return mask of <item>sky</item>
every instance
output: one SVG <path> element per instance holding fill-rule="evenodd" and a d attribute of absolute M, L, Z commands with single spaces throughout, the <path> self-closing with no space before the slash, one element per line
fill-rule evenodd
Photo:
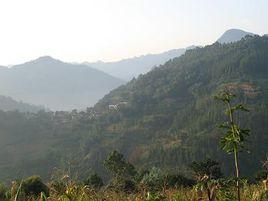
<path fill-rule="evenodd" d="M 46 55 L 68 62 L 80 62 L 87 61 L 91 62 L 99 60 L 106 61 L 114 61 L 126 58 L 152 53 L 158 53 L 173 49 L 186 47 L 192 45 L 205 45 L 210 44 L 217 40 L 223 32 L 231 28 L 236 28 L 262 35 L 268 33 L 268 0 L 262 0 L 0 0 L 0 65 L 10 65 L 25 62 Z"/>

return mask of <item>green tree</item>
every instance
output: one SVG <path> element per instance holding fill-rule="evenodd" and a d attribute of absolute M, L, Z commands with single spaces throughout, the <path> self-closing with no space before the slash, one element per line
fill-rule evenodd
<path fill-rule="evenodd" d="M 235 173 L 236 177 L 237 197 L 238 201 L 240 201 L 240 173 L 238 155 L 239 151 L 245 149 L 245 145 L 246 139 L 250 132 L 250 130 L 246 129 L 242 129 L 238 124 L 235 118 L 235 113 L 239 111 L 244 111 L 248 112 L 249 110 L 245 108 L 246 107 L 242 104 L 238 104 L 234 103 L 233 102 L 236 97 L 236 95 L 232 93 L 227 90 L 225 90 L 221 92 L 214 98 L 221 101 L 225 104 L 226 108 L 226 114 L 228 118 L 228 120 L 221 125 L 220 128 L 222 128 L 225 132 L 224 136 L 220 138 L 220 145 L 223 150 L 228 153 L 233 153 L 234 157 Z"/>
<path fill-rule="evenodd" d="M 136 171 L 134 166 L 125 160 L 123 155 L 120 153 L 116 151 L 114 151 L 110 153 L 104 161 L 104 164 L 105 168 L 113 174 L 115 178 L 126 177 L 132 177 L 136 175 Z"/>
<path fill-rule="evenodd" d="M 193 171 L 197 180 L 201 180 L 204 176 L 206 176 L 210 179 L 217 179 L 223 176 L 218 162 L 210 159 L 206 159 L 202 161 L 196 161 L 192 162 L 189 166 Z"/>
<path fill-rule="evenodd" d="M 218 185 L 218 181 L 215 179 L 217 179 L 223 176 L 222 175 L 220 167 L 218 162 L 210 159 L 206 159 L 203 161 L 195 162 L 197 161 L 192 162 L 189 166 L 193 171 L 196 178 L 197 182 L 196 188 L 198 191 L 199 196 L 203 194 L 204 191 L 207 195 L 208 200 L 210 201 L 214 200 L 214 199 L 216 195 L 216 190 Z"/>
<path fill-rule="evenodd" d="M 122 190 L 126 192 L 131 192 L 135 191 L 136 187 L 134 179 L 137 174 L 137 173 L 134 166 L 130 163 L 125 160 L 123 155 L 116 151 L 112 151 L 107 157 L 104 161 L 104 165 L 106 169 L 112 173 L 114 177 L 114 179 L 112 182 L 112 186 L 118 189 Z"/>

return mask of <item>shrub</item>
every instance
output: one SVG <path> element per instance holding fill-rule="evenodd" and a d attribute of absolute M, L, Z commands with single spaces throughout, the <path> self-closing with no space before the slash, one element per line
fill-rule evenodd
<path fill-rule="evenodd" d="M 127 193 L 131 193 L 136 191 L 137 189 L 136 183 L 132 180 L 128 179 L 121 179 L 117 180 L 117 181 L 115 185 L 117 190 L 122 191 Z"/>
<path fill-rule="evenodd" d="M 266 170 L 260 170 L 262 171 L 257 171 L 259 172 L 255 173 L 254 177 L 254 181 L 257 182 L 261 181 L 267 178 L 268 176 L 268 171 Z"/>
<path fill-rule="evenodd" d="M 165 179 L 165 184 L 166 186 L 171 188 L 178 187 L 186 187 L 193 186 L 195 184 L 194 180 L 189 179 L 181 175 L 166 175 L 164 181 Z"/>
<path fill-rule="evenodd" d="M 0 200 L 3 201 L 7 201 L 10 199 L 8 197 L 10 196 L 7 194 L 9 194 L 8 190 L 4 185 L 0 183 Z"/>
<path fill-rule="evenodd" d="M 101 188 L 104 184 L 102 178 L 96 173 L 92 174 L 85 182 L 84 180 L 84 184 L 92 187 L 96 189 L 97 189 Z"/>
<path fill-rule="evenodd" d="M 145 174 L 141 182 L 143 184 L 151 191 L 156 191 L 161 189 L 163 185 L 163 176 L 160 169 L 153 167 L 150 171 L 149 173 Z"/>
<path fill-rule="evenodd" d="M 39 196 L 42 191 L 46 196 L 49 196 L 49 188 L 44 184 L 39 176 L 31 176 L 24 180 L 22 184 L 22 188 L 25 193 L 27 196 L 32 195 Z"/>
<path fill-rule="evenodd" d="M 59 195 L 64 194 L 64 193 L 66 190 L 66 183 L 64 181 L 60 180 L 56 179 L 58 180 L 53 180 L 50 185 L 51 186 L 51 190 L 56 194 Z"/>
<path fill-rule="evenodd" d="M 142 170 L 137 172 L 137 173 L 134 179 L 136 179 L 134 180 L 138 183 L 142 182 L 143 179 L 146 174 L 149 174 L 150 171 L 146 169 L 144 169 Z"/>
<path fill-rule="evenodd" d="M 191 168 L 194 173 L 197 180 L 201 180 L 205 175 L 209 177 L 209 179 L 217 179 L 222 177 L 222 175 L 220 167 L 218 162 L 210 159 L 206 159 L 203 161 L 195 161 L 191 163 L 189 167 Z"/>

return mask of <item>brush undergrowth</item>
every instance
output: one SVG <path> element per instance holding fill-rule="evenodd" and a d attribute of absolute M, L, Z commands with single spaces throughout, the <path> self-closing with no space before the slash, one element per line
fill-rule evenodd
<path fill-rule="evenodd" d="M 119 191 L 115 189 L 110 189 L 106 187 L 97 190 L 91 187 L 76 183 L 72 181 L 69 181 L 65 183 L 61 183 L 62 186 L 56 186 L 52 183 L 48 184 L 49 189 L 49 195 L 43 192 L 42 192 L 37 195 L 30 194 L 26 195 L 23 189 L 21 184 L 20 187 L 15 193 L 8 189 L 4 192 L 2 192 L 0 199 L 2 201 L 204 201 L 208 200 L 206 192 L 201 190 L 201 191 L 196 188 L 196 186 L 192 187 L 184 187 L 165 189 L 150 192 L 144 188 L 132 193 L 128 192 Z M 241 200 L 246 201 L 268 201 L 268 191 L 266 191 L 261 183 L 259 184 L 245 184 L 241 189 Z M 223 186 L 218 188 L 214 200 L 225 201 L 236 201 L 236 189 L 235 184 L 231 186 Z"/>

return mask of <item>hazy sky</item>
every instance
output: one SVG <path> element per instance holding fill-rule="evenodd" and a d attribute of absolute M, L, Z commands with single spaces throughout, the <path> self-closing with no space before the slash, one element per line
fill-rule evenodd
<path fill-rule="evenodd" d="M 213 43 L 225 30 L 232 28 L 238 28 L 259 34 L 268 33 L 268 0 L 0 0 L 0 65 L 16 64 L 45 55 L 50 55 L 65 61 L 90 61 L 101 60 L 108 61 L 151 53 L 157 53 L 175 48 L 185 47 L 193 44 L 202 45 Z"/>

